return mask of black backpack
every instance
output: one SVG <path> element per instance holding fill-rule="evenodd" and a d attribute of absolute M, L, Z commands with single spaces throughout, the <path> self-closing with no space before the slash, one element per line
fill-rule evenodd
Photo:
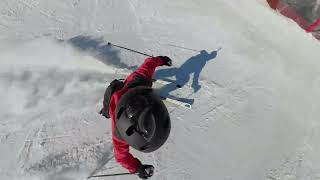
<path fill-rule="evenodd" d="M 100 114 L 109 119 L 110 118 L 109 113 L 109 105 L 111 98 L 111 97 L 113 94 L 115 92 L 122 89 L 124 85 L 123 79 L 116 79 L 112 81 L 107 88 L 104 94 L 103 107 L 100 111 L 99 114 Z"/>
<path fill-rule="evenodd" d="M 100 114 L 109 119 L 110 118 L 109 113 L 109 106 L 111 98 L 114 92 L 115 92 L 122 89 L 124 86 L 124 79 L 116 79 L 112 81 L 107 88 L 104 95 L 103 106 L 99 113 Z M 129 88 L 133 88 L 139 86 L 145 86 L 152 87 L 152 81 L 151 81 L 140 75 L 136 75 L 128 84 L 127 87 Z"/>

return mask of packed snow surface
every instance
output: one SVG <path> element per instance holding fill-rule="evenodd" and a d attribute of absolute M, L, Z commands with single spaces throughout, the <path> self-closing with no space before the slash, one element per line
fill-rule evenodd
<path fill-rule="evenodd" d="M 108 41 L 154 55 L 167 55 L 173 59 L 174 67 L 161 67 L 156 74 L 157 78 L 175 80 L 185 86 L 179 90 L 171 87 L 158 87 L 160 93 L 165 93 L 177 98 L 184 98 L 193 103 L 193 109 L 187 110 L 166 102 L 171 115 L 172 127 L 169 139 L 161 149 L 153 153 L 145 154 L 131 150 L 143 163 L 155 165 L 154 180 L 200 180 L 204 179 L 221 180 L 320 180 L 320 101 L 320 43 L 309 34 L 304 33 L 296 24 L 272 11 L 260 1 L 190 0 L 163 1 L 149 0 L 0 0 L 0 180 L 75 180 L 84 179 L 91 173 L 101 174 L 127 172 L 113 160 L 110 120 L 105 119 L 98 114 L 101 107 L 103 94 L 107 83 L 116 78 L 124 78 L 119 70 L 132 71 L 143 62 L 143 56 L 107 46 Z M 108 179 L 137 179 L 137 176 L 121 176 Z"/>

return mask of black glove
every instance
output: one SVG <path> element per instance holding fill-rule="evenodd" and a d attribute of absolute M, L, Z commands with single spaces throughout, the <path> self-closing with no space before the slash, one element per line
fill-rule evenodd
<path fill-rule="evenodd" d="M 172 66 L 172 61 L 169 57 L 165 56 L 157 56 L 160 57 L 163 61 L 163 65 L 170 66 Z"/>
<path fill-rule="evenodd" d="M 154 167 L 151 165 L 145 165 L 141 164 L 141 163 L 137 158 L 138 163 L 138 167 L 137 171 L 138 175 L 141 179 L 147 179 L 151 177 L 153 175 L 154 171 Z"/>

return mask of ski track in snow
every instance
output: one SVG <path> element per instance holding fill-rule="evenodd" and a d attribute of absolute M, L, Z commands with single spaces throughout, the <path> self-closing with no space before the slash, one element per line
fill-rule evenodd
<path fill-rule="evenodd" d="M 203 0 L 196 2 L 188 0 L 168 1 L 129 0 L 125 1 L 103 1 L 77 0 L 71 1 L 5 0 L 0 2 L 0 112 L 0 179 L 43 179 L 47 180 L 76 179 L 84 179 L 90 174 L 117 173 L 125 171 L 112 159 L 111 124 L 96 113 L 100 110 L 103 93 L 107 83 L 120 76 L 116 70 L 126 68 L 131 70 L 141 63 L 142 56 L 110 48 L 105 44 L 109 41 L 155 55 L 169 55 L 174 61 L 174 67 L 181 68 L 184 73 L 192 68 L 182 65 L 203 50 L 210 52 L 220 49 L 215 58 L 207 62 L 201 71 L 199 82 L 201 89 L 195 93 L 192 84 L 194 73 L 187 74 L 190 78 L 183 88 L 170 92 L 171 95 L 194 100 L 193 109 L 185 110 L 167 103 L 172 119 L 172 130 L 169 141 L 156 153 L 144 154 L 131 150 L 143 162 L 155 165 L 155 176 L 151 179 L 168 180 L 214 179 L 233 180 L 320 180 L 320 149 L 318 141 L 320 135 L 318 118 L 320 81 L 319 76 L 319 43 L 303 32 L 294 24 L 274 13 L 257 1 L 213 1 Z M 302 48 L 292 48 L 292 44 L 299 44 Z M 136 177 L 127 176 L 120 179 L 136 179 Z"/>

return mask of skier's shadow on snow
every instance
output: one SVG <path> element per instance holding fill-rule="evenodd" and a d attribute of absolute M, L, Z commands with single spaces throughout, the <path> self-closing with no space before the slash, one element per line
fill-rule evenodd
<path fill-rule="evenodd" d="M 138 66 L 129 66 L 121 61 L 119 54 L 120 50 L 113 48 L 107 44 L 108 43 L 103 40 L 103 38 L 99 38 L 88 36 L 79 35 L 68 40 L 67 42 L 80 51 L 88 53 L 92 55 L 102 62 L 107 65 L 111 65 L 116 68 L 122 68 L 131 70 L 135 70 Z"/>
<path fill-rule="evenodd" d="M 171 82 L 170 84 L 166 85 L 159 90 L 160 95 L 165 97 L 169 97 L 180 101 L 192 104 L 194 103 L 194 99 L 190 99 L 171 96 L 170 93 L 171 92 L 186 85 L 189 82 L 191 74 L 193 74 L 192 85 L 190 86 L 194 89 L 193 90 L 194 93 L 200 90 L 201 89 L 201 85 L 199 84 L 199 80 L 200 74 L 202 70 L 208 61 L 215 59 L 218 53 L 221 48 L 219 48 L 219 49 L 210 53 L 209 53 L 205 50 L 200 51 L 200 53 L 186 60 L 180 67 L 176 67 L 165 69 L 163 69 L 156 71 L 155 77 L 158 79 L 164 79 Z M 175 80 L 167 79 L 170 77 L 174 77 L 177 79 Z"/>

